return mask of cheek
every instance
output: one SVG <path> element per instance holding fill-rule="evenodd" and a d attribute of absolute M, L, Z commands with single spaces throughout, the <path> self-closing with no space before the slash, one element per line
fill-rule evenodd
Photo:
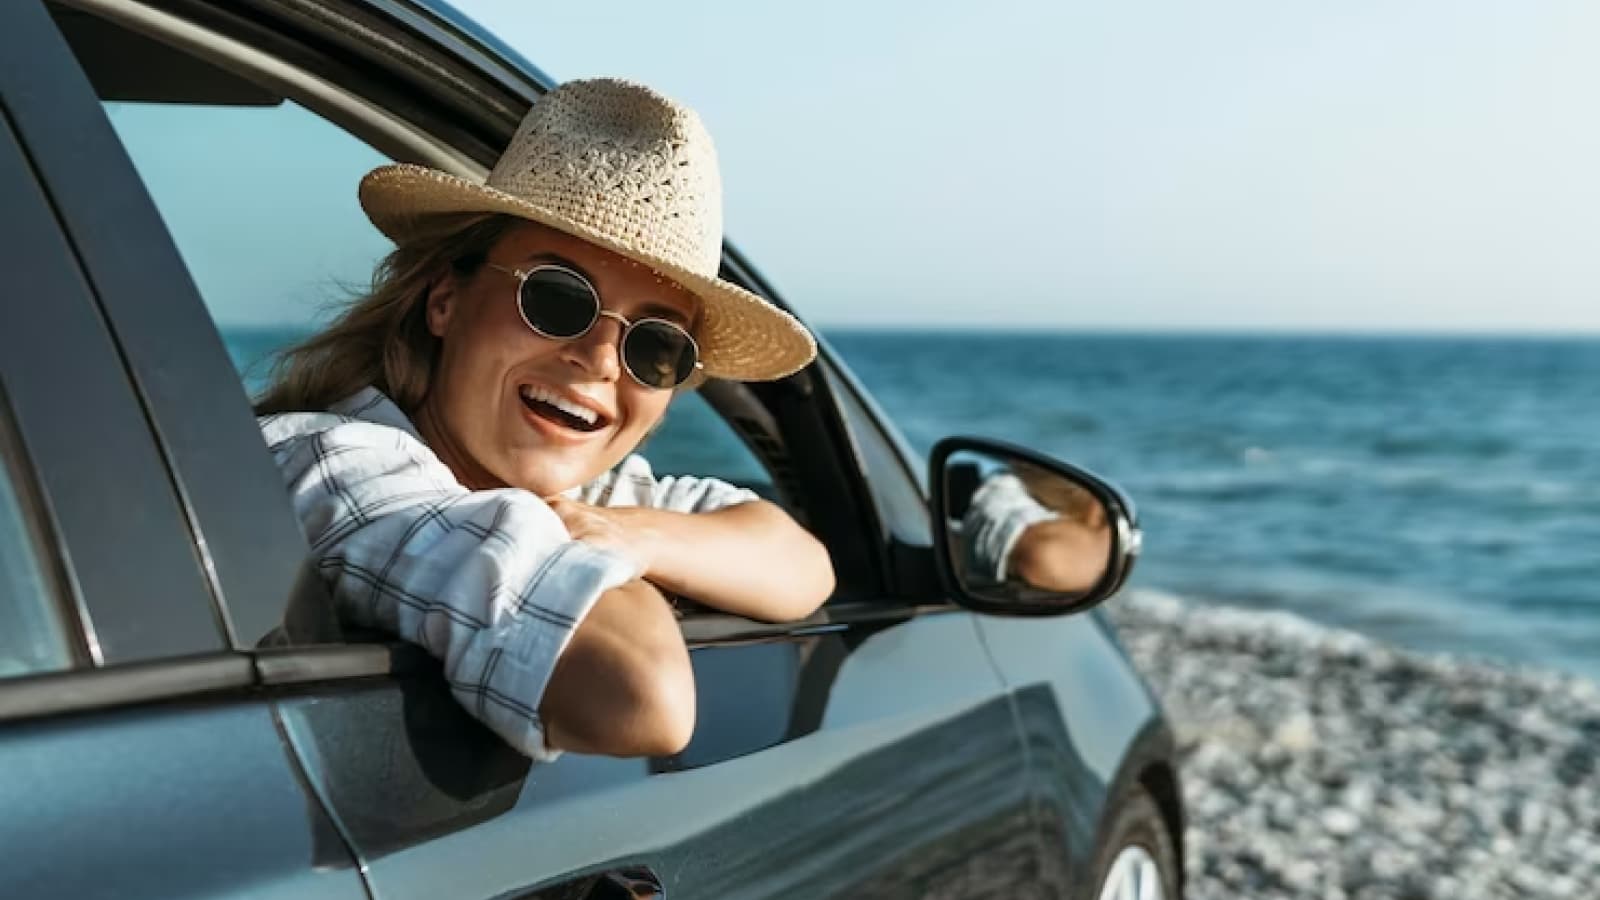
<path fill-rule="evenodd" d="M 653 391 L 638 388 L 632 391 L 634 396 L 630 398 L 630 419 L 628 431 L 634 439 L 641 440 L 658 426 L 664 417 L 672 396 L 671 392 Z"/>
<path fill-rule="evenodd" d="M 513 368 L 553 352 L 550 343 L 492 315 L 481 315 L 451 333 L 446 342 L 441 364 L 448 367 L 458 381 L 471 383 L 460 385 L 475 392 L 493 389 L 493 385 L 504 381 Z"/>

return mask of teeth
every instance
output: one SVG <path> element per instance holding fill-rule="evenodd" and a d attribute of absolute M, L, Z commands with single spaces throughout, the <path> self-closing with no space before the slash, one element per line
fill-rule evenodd
<path fill-rule="evenodd" d="M 595 423 L 598 417 L 597 413 L 588 408 L 572 402 L 546 389 L 536 386 L 525 386 L 521 392 L 524 397 L 553 406 L 591 425 Z"/>

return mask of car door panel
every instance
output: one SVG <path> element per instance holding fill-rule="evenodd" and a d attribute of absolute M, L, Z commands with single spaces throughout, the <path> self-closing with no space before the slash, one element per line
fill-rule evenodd
<path fill-rule="evenodd" d="M 719 685 L 704 687 L 696 743 L 706 731 L 722 733 L 711 754 L 661 760 L 623 760 L 568 754 L 547 765 L 521 762 L 459 710 L 427 667 L 361 687 L 335 687 L 280 702 L 287 733 L 304 758 L 313 782 L 359 853 L 377 898 L 511 896 L 581 881 L 591 873 L 647 867 L 675 897 L 752 897 L 918 895 L 901 886 L 969 877 L 974 868 L 1026 883 L 1032 860 L 1032 834 L 1019 745 L 1007 703 L 966 615 L 950 612 L 766 642 L 770 655 L 751 654 L 747 645 L 697 647 L 692 653 L 702 680 L 716 676 Z M 782 701 L 782 716 L 763 711 L 748 728 L 750 707 L 737 691 L 764 678 L 777 687 L 760 693 Z M 786 660 L 794 675 L 751 673 L 766 660 Z"/>
<path fill-rule="evenodd" d="M 971 616 L 958 612 L 934 612 L 841 638 L 852 645 L 839 663 L 817 731 L 750 760 L 756 778 L 770 778 L 775 789 L 741 815 L 666 849 L 692 863 L 673 883 L 693 897 L 913 897 L 1024 896 L 1032 875 L 1033 842 L 1010 708 L 974 635 Z M 737 785 L 750 775 L 729 771 L 727 779 Z"/>
<path fill-rule="evenodd" d="M 276 729 L 267 703 L 253 702 L 231 706 L 171 704 L 6 724 L 0 733 L 0 806 L 7 810 L 0 827 L 0 864 L 7 896 L 97 898 L 241 897 L 316 900 L 356 900 L 365 896 L 359 873 L 332 823 L 303 788 L 299 774 Z"/>

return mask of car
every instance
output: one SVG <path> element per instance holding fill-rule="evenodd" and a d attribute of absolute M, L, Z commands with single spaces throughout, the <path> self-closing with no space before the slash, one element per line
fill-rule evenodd
<path fill-rule="evenodd" d="M 491 34 L 434 0 L 24 0 L 0 5 L 0 245 L 7 276 L 0 341 L 0 683 L 0 866 L 7 896 L 376 898 L 1177 897 L 1182 892 L 1183 816 L 1171 729 L 1095 605 L 1119 588 L 1139 548 L 1133 504 L 1103 480 L 1030 451 L 977 438 L 951 438 L 924 459 L 908 447 L 826 341 L 815 364 L 777 383 L 711 383 L 681 401 L 646 451 L 658 469 L 725 477 L 783 504 L 830 549 L 839 588 L 815 616 L 776 625 L 691 610 L 680 620 L 697 677 L 698 723 L 690 745 L 670 758 L 622 759 L 572 754 L 538 765 L 508 749 L 452 700 L 436 662 L 416 647 L 340 627 L 249 406 L 260 354 L 314 327 L 316 312 L 300 288 L 371 265 L 383 247 L 354 204 L 355 176 L 374 163 L 397 158 L 481 176 L 550 79 Z M 972 580 L 962 521 L 976 480 L 1020 469 L 1092 498 L 1113 531 L 1102 577 L 1075 593 Z M 722 275 L 792 310 L 741 253 L 727 247 Z"/>

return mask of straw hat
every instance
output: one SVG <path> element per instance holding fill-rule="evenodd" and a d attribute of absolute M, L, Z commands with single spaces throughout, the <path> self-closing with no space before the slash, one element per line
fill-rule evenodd
<path fill-rule="evenodd" d="M 815 340 L 796 319 L 754 294 L 717 278 L 722 248 L 721 186 L 716 154 L 709 135 L 695 112 L 642 85 L 609 78 L 562 84 L 536 101 L 483 185 L 411 163 L 387 165 L 371 171 L 360 183 L 359 200 L 374 225 L 397 243 L 404 242 L 427 216 L 450 213 L 479 212 L 509 214 L 553 227 L 637 261 L 680 284 L 703 302 L 703 317 L 696 336 L 707 376 L 740 380 L 773 380 L 793 373 L 815 358 Z"/>

